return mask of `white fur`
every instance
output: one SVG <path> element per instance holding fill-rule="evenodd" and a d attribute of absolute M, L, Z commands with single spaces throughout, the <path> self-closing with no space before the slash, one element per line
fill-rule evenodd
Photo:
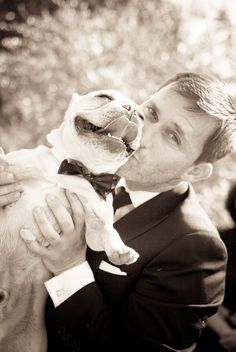
<path fill-rule="evenodd" d="M 94 136 L 78 135 L 74 125 L 75 116 L 79 115 L 102 127 L 119 117 L 123 110 L 122 104 L 129 104 L 133 107 L 138 108 L 134 103 L 115 91 L 104 91 L 114 97 L 113 101 L 102 104 L 96 96 L 97 92 L 93 92 L 81 97 L 78 94 L 74 94 L 65 115 L 64 121 L 59 128 L 51 132 L 47 137 L 52 147 L 40 146 L 31 150 L 24 149 L 8 154 L 3 158 L 10 164 L 10 169 L 22 179 L 23 192 L 20 200 L 0 210 L 0 221 L 1 225 L 0 234 L 0 289 L 7 294 L 6 298 L 0 305 L 0 319 L 2 323 L 0 338 L 0 349 L 6 351 L 26 351 L 43 352 L 46 348 L 46 338 L 43 320 L 43 314 L 46 295 L 43 283 L 50 275 L 37 257 L 29 253 L 19 234 L 20 228 L 25 227 L 30 229 L 40 239 L 41 234 L 33 218 L 32 211 L 34 207 L 41 206 L 47 209 L 45 197 L 49 193 L 54 193 L 70 211 L 70 207 L 64 193 L 63 189 L 68 189 L 87 199 L 90 221 L 86 225 L 86 241 L 93 250 L 105 250 L 111 261 L 116 264 L 124 264 L 122 255 L 129 252 L 130 257 L 126 264 L 130 264 L 138 259 L 138 254 L 122 242 L 119 235 L 113 228 L 113 218 L 112 199 L 110 195 L 105 202 L 95 191 L 89 182 L 80 176 L 59 175 L 57 171 L 62 160 L 68 158 L 79 160 L 91 171 L 96 174 L 103 172 L 113 173 L 128 160 L 127 154 L 122 148 L 114 147 L 104 139 Z M 136 115 L 134 123 L 138 126 L 137 135 L 131 144 L 134 149 L 138 148 L 141 137 L 142 122 Z M 58 225 L 49 208 L 47 214 L 54 227 L 58 230 Z M 29 325 L 21 326 L 27 317 L 34 317 Z M 19 334 L 14 336 L 14 332 L 19 328 Z M 20 295 L 24 297 L 17 303 Z"/>

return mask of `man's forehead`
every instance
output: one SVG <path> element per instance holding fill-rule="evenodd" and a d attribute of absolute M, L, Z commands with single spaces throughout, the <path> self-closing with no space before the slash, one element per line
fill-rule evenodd
<path fill-rule="evenodd" d="M 158 91 L 149 97 L 146 102 L 149 101 L 153 102 L 158 108 L 159 105 L 159 108 L 163 107 L 169 109 L 170 111 L 178 108 L 178 110 L 183 112 L 185 114 L 186 111 L 188 117 L 196 117 L 196 114 L 201 114 L 206 115 L 203 110 L 199 107 L 196 100 L 192 97 L 187 97 L 182 95 L 176 88 L 177 87 L 176 83 L 173 83 L 169 85 L 162 88 Z"/>
<path fill-rule="evenodd" d="M 177 92 L 173 89 L 172 85 L 167 85 L 169 86 L 164 87 L 155 93 L 150 96 L 143 102 L 142 106 L 144 106 L 148 103 L 152 103 L 158 110 L 161 110 L 165 109 L 172 110 L 173 108 L 173 112 L 178 106 L 178 110 L 191 109 L 191 103 L 187 98 L 183 97 Z"/>
<path fill-rule="evenodd" d="M 150 96 L 150 98 L 155 99 L 159 99 L 164 97 L 167 99 L 175 98 L 186 99 L 186 98 L 180 95 L 177 90 L 177 86 L 176 82 L 172 82 L 172 83 L 165 86 L 160 89 L 156 92 Z"/>

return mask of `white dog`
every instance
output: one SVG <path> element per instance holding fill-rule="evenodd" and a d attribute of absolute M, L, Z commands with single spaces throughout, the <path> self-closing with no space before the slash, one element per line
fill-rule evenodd
<path fill-rule="evenodd" d="M 124 244 L 113 227 L 113 221 L 112 198 L 96 191 L 92 186 L 95 175 L 106 174 L 111 177 L 121 165 L 125 163 L 135 150 L 139 147 L 143 122 L 141 114 L 137 105 L 116 91 L 109 90 L 92 92 L 83 96 L 74 94 L 65 115 L 64 121 L 58 129 L 54 130 L 48 135 L 48 140 L 53 147 L 40 146 L 32 150 L 26 149 L 10 153 L 4 156 L 5 160 L 11 164 L 11 170 L 21 176 L 23 191 L 21 198 L 16 202 L 0 210 L 0 319 L 1 323 L 0 334 L 0 349 L 6 351 L 45 351 L 44 306 L 46 299 L 46 294 L 42 284 L 45 280 L 45 271 L 41 262 L 36 256 L 30 254 L 19 235 L 20 228 L 25 227 L 31 230 L 39 241 L 41 237 L 39 230 L 34 221 L 32 209 L 37 206 L 46 207 L 45 198 L 46 193 L 53 193 L 60 198 L 66 207 L 70 208 L 63 189 L 68 189 L 87 199 L 92 214 L 99 214 L 93 217 L 92 228 L 86 228 L 86 240 L 90 248 L 94 250 L 105 250 L 110 260 L 117 265 L 124 264 L 131 264 L 137 260 L 138 254 L 131 248 Z M 64 174 L 58 174 L 58 170 L 63 171 L 65 160 L 71 160 L 75 165 L 78 161 L 84 165 L 91 182 L 81 176 Z M 49 209 L 47 214 L 54 227 L 58 226 Z"/>

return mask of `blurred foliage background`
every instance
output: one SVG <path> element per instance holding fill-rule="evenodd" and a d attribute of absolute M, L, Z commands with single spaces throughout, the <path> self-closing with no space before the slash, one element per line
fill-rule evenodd
<path fill-rule="evenodd" d="M 236 93 L 235 87 L 236 53 L 236 12 L 234 0 L 138 0 L 36 0 L 0 0 L 0 144 L 7 152 L 21 148 L 32 148 L 41 143 L 46 143 L 46 134 L 60 123 L 73 92 L 85 93 L 90 90 L 105 88 L 117 89 L 139 102 L 155 91 L 161 82 L 177 72 L 184 71 L 200 71 L 214 74 L 226 82 L 231 90 Z M 231 227 L 231 221 L 225 209 L 225 200 L 230 189 L 236 180 L 236 156 L 232 155 L 216 163 L 213 177 L 209 180 L 195 185 L 200 200 L 215 224 L 220 227 Z"/>

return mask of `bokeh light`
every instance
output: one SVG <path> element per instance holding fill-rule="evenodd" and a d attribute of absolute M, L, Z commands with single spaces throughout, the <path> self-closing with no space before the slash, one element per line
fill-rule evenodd
<path fill-rule="evenodd" d="M 176 72 L 185 71 L 200 71 L 214 74 L 229 84 L 231 89 L 235 92 L 236 52 L 236 13 L 234 0 L 185 0 L 124 0 L 120 1 L 112 0 L 65 0 L 15 1 L 0 0 L 0 144 L 7 152 L 25 147 L 32 148 L 41 143 L 46 143 L 46 134 L 61 122 L 72 93 L 76 91 L 81 94 L 94 89 L 105 88 L 117 89 L 135 100 L 140 102 L 156 90 L 159 84 Z M 236 179 L 236 160 L 233 156 L 217 163 L 214 175 L 211 180 L 196 185 L 200 200 L 215 223 L 220 226 L 230 225 L 230 221 L 224 209 L 224 201 L 229 189 Z"/>

